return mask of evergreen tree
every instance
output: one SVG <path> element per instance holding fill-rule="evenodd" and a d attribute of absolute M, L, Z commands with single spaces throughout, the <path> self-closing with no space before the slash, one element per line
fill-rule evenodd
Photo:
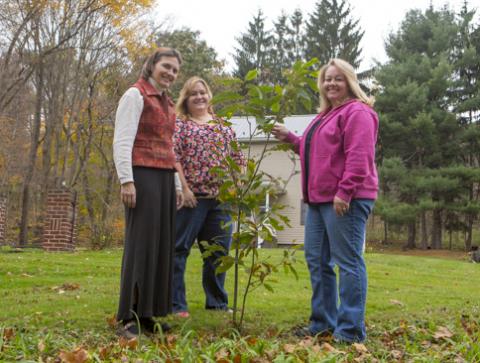
<path fill-rule="evenodd" d="M 321 0 L 316 3 L 314 12 L 310 16 L 306 24 L 305 47 L 305 55 L 308 60 L 314 57 L 319 59 L 321 64 L 326 64 L 330 58 L 341 58 L 352 64 L 355 68 L 359 67 L 361 60 L 361 52 L 360 43 L 363 37 L 364 33 L 359 26 L 359 21 L 352 18 L 351 14 L 351 10 L 346 0 Z"/>
<path fill-rule="evenodd" d="M 288 36 L 287 41 L 288 47 L 287 51 L 290 64 L 292 64 L 299 60 L 305 60 L 304 56 L 305 54 L 305 35 L 303 15 L 300 9 L 296 9 L 293 13 L 289 18 Z"/>
<path fill-rule="evenodd" d="M 408 177 L 401 182 L 398 188 L 409 191 L 395 196 L 398 208 L 403 208 L 404 203 L 414 206 L 419 206 L 423 203 L 431 207 L 432 225 L 432 248 L 442 248 L 442 232 L 445 215 L 446 205 L 459 196 L 447 192 L 454 189 L 458 190 L 455 178 L 443 175 L 438 171 L 443 168 L 452 166 L 461 161 L 458 145 L 460 129 L 453 112 L 451 111 L 447 96 L 452 85 L 451 78 L 453 70 L 449 60 L 458 30 L 453 13 L 446 9 L 436 11 L 431 7 L 423 13 L 418 10 L 410 11 L 402 23 L 399 31 L 389 36 L 386 43 L 386 50 L 390 60 L 377 72 L 377 78 L 382 90 L 377 97 L 376 107 L 380 114 L 382 124 L 380 135 L 383 164 L 391 157 L 400 157 L 408 171 Z M 422 239 L 427 235 L 425 222 L 427 209 L 415 208 L 415 215 L 421 219 Z M 409 236 L 415 240 L 416 218 L 408 223 Z M 414 240 L 408 242 L 411 247 L 416 245 Z M 412 184 L 415 176 L 416 182 Z"/>
<path fill-rule="evenodd" d="M 270 31 L 266 29 L 265 22 L 265 18 L 261 9 L 259 9 L 257 14 L 249 23 L 247 32 L 242 34 L 236 39 L 238 44 L 233 55 L 235 63 L 234 76 L 238 77 L 243 79 L 249 71 L 254 69 L 260 72 L 259 82 L 268 82 L 271 77 L 271 58 L 270 53 L 273 39 Z"/>
<path fill-rule="evenodd" d="M 288 36 L 291 32 L 288 26 L 288 17 L 283 11 L 278 19 L 274 23 L 274 27 L 272 33 L 272 40 L 271 55 L 271 65 L 272 69 L 271 78 L 272 82 L 278 82 L 282 80 L 282 71 L 292 65 L 289 55 L 289 51 L 291 44 L 289 41 Z"/>
<path fill-rule="evenodd" d="M 463 151 L 463 164 L 470 168 L 480 168 L 480 130 L 478 126 L 480 118 L 480 26 L 474 24 L 475 10 L 469 10 L 466 0 L 458 16 L 459 29 L 452 58 L 454 69 L 453 86 L 451 90 L 451 102 L 459 122 L 462 127 L 462 131 L 459 145 Z M 479 183 L 480 179 L 462 178 L 468 182 L 466 197 L 463 204 L 471 207 L 464 211 L 465 216 L 458 221 L 464 225 L 465 237 L 465 248 L 468 252 L 472 244 L 473 228 L 473 223 L 480 213 L 479 198 Z"/>

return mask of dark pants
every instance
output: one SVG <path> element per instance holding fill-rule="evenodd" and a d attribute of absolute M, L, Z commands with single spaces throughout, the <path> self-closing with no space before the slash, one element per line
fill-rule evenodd
<path fill-rule="evenodd" d="M 176 223 L 176 243 L 175 248 L 173 307 L 173 312 L 188 311 L 187 307 L 184 276 L 186 267 L 186 261 L 195 240 L 199 242 L 200 251 L 203 253 L 205 249 L 200 242 L 206 241 L 211 244 L 216 244 L 222 247 L 222 251 L 215 251 L 210 257 L 203 259 L 203 267 L 202 282 L 206 297 L 205 307 L 208 309 L 227 309 L 228 303 L 228 297 L 224 285 L 226 273 L 215 274 L 215 270 L 218 265 L 217 258 L 227 255 L 231 241 L 231 225 L 225 229 L 221 227 L 230 221 L 230 217 L 222 208 L 218 201 L 214 199 L 198 199 L 198 205 L 194 208 L 188 208 L 184 207 L 177 212 Z"/>

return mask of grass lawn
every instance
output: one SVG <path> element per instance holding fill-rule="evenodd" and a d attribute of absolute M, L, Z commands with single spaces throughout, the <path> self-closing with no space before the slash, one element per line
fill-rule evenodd
<path fill-rule="evenodd" d="M 345 361 L 480 362 L 480 264 L 472 264 L 462 260 L 370 253 L 366 255 L 369 278 L 367 321 L 369 338 L 365 344 L 350 346 L 312 339 L 300 339 L 288 333 L 293 326 L 307 323 L 309 315 L 310 283 L 302 252 L 298 252 L 296 268 L 299 278 L 280 272 L 274 275 L 273 293 L 261 287 L 251 293 L 247 305 L 245 328 L 240 336 L 231 327 L 230 314 L 204 311 L 204 296 L 201 285 L 201 256 L 195 249 L 189 259 L 187 274 L 187 290 L 191 319 L 168 318 L 174 327 L 173 333 L 151 339 L 142 336 L 139 342 L 125 342 L 115 337 L 115 330 L 110 323 L 117 307 L 121 250 L 93 251 L 82 251 L 74 253 L 46 253 L 38 251 L 15 252 L 10 249 L 0 249 L 0 361 L 70 362 L 101 361 L 174 361 L 194 362 L 198 361 L 243 362 L 323 361 L 330 362 Z M 282 250 L 262 250 L 261 254 L 275 261 L 281 258 Z M 233 272 L 227 274 L 228 290 L 232 292 Z M 242 284 L 246 277 L 242 272 Z"/>

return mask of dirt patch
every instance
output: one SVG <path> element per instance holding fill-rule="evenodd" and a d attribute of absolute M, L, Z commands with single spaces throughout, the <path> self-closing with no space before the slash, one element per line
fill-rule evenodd
<path fill-rule="evenodd" d="M 396 244 L 384 245 L 377 243 L 367 243 L 367 251 L 370 252 L 392 254 L 411 256 L 427 257 L 436 258 L 457 260 L 466 261 L 470 261 L 470 258 L 466 252 L 457 250 L 450 250 L 446 249 L 436 250 L 429 249 L 425 250 L 419 249 L 412 249 L 404 250 L 401 246 Z"/>

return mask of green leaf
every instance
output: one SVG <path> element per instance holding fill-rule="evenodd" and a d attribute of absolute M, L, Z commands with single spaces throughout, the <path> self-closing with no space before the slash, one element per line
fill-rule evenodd
<path fill-rule="evenodd" d="M 252 80 L 257 78 L 259 73 L 257 69 L 253 69 L 248 72 L 245 77 L 245 81 L 252 81 Z"/>

